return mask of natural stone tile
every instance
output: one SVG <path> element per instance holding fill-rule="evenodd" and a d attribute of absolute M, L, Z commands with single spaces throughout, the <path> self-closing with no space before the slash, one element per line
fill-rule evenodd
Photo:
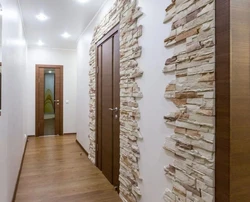
<path fill-rule="evenodd" d="M 194 130 L 199 130 L 200 128 L 200 126 L 198 125 L 193 124 L 185 122 L 176 121 L 176 125 L 177 127 L 189 129 Z"/>
<path fill-rule="evenodd" d="M 203 9 L 201 8 L 197 8 L 196 10 L 190 13 L 186 16 L 186 21 L 187 23 L 192 21 L 192 20 L 196 19 L 199 14 L 200 14 Z"/>
<path fill-rule="evenodd" d="M 167 37 L 164 41 L 166 44 L 170 43 L 175 40 L 176 36 L 169 36 L 171 37 Z"/>
<path fill-rule="evenodd" d="M 181 26 L 183 26 L 185 23 L 186 25 L 187 19 L 186 17 L 183 18 L 178 20 L 174 22 L 172 26 L 172 30 L 174 30 Z"/>
<path fill-rule="evenodd" d="M 187 129 L 186 133 L 188 137 L 191 137 L 189 138 L 200 140 L 202 137 L 202 135 L 196 130 Z"/>
<path fill-rule="evenodd" d="M 164 194 L 164 198 L 166 202 L 175 202 L 176 195 L 172 193 L 172 191 L 168 189 L 166 189 Z"/>
<path fill-rule="evenodd" d="M 164 10 L 167 12 L 175 7 L 175 0 L 172 0 L 172 3 Z"/>
<path fill-rule="evenodd" d="M 212 10 L 215 10 L 215 2 L 211 2 L 213 3 L 208 4 L 198 13 L 197 17 L 199 17 Z"/>
<path fill-rule="evenodd" d="M 213 110 L 205 109 L 200 109 L 197 111 L 197 115 L 198 114 L 209 116 L 213 116 Z"/>
<path fill-rule="evenodd" d="M 188 75 L 198 74 L 209 73 L 214 72 L 215 68 L 215 64 L 214 63 L 210 63 L 208 64 L 202 65 L 198 67 L 189 68 L 187 74 L 188 72 Z"/>
<path fill-rule="evenodd" d="M 185 1 L 182 3 L 178 5 L 179 4 L 176 4 L 177 8 L 176 6 L 176 12 L 177 14 L 182 11 L 186 9 L 191 6 L 191 5 L 195 3 L 195 0 L 188 0 L 190 1 Z"/>
<path fill-rule="evenodd" d="M 183 31 L 181 34 L 177 35 L 175 39 L 177 43 L 178 42 L 181 41 L 191 36 L 198 34 L 199 32 L 200 27 L 197 27 L 193 28 L 187 31 Z"/>
<path fill-rule="evenodd" d="M 215 0 L 175 0 L 171 8 L 168 12 L 171 10 L 172 28 L 170 35 L 164 42 L 166 47 L 170 46 L 174 48 L 174 57 L 167 59 L 163 72 L 166 73 L 175 71 L 176 81 L 167 86 L 165 94 L 166 98 L 171 100 L 181 111 L 168 114 L 165 118 L 166 122 L 175 127 L 174 133 L 169 141 L 168 150 L 175 154 L 176 159 L 171 168 L 176 171 L 169 174 L 174 186 L 172 192 L 168 191 L 168 195 L 164 195 L 165 201 L 204 202 L 214 200 L 214 169 L 215 131 L 214 127 L 215 119 L 214 113 L 215 83 L 215 11 Z M 195 181 L 189 181 L 189 177 Z"/>
<path fill-rule="evenodd" d="M 184 128 L 176 127 L 174 132 L 180 134 L 186 134 L 186 129 Z"/>
<path fill-rule="evenodd" d="M 213 144 L 215 140 L 215 135 L 211 133 L 209 133 L 199 132 L 200 135 L 203 136 L 204 141 L 205 141 L 209 142 Z"/>
<path fill-rule="evenodd" d="M 168 58 L 165 63 L 165 65 L 169 65 L 174 64 L 177 59 L 177 57 L 175 56 L 171 57 L 173 58 Z"/>
<path fill-rule="evenodd" d="M 204 202 L 214 202 L 214 196 L 211 195 L 203 191 L 201 191 L 202 195 L 202 200 L 203 198 Z"/>
<path fill-rule="evenodd" d="M 165 97 L 166 99 L 170 99 L 175 98 L 175 92 L 173 91 L 169 91 L 165 92 Z M 185 101 L 179 100 L 181 101 L 176 100 L 177 103 L 187 103 Z"/>
<path fill-rule="evenodd" d="M 196 185 L 196 181 L 195 178 L 189 175 L 188 175 L 181 171 L 177 169 L 176 168 L 175 175 L 176 179 L 182 183 L 182 184 L 193 187 Z"/>
<path fill-rule="evenodd" d="M 203 123 L 200 125 L 204 124 L 207 124 L 213 126 L 215 122 L 215 118 L 211 116 L 206 116 L 198 114 L 190 114 L 189 119 L 191 121 L 193 121 L 197 123 Z"/>
<path fill-rule="evenodd" d="M 182 99 L 179 99 L 171 98 L 171 101 L 178 107 L 180 107 L 186 104 L 187 103 L 187 99 L 186 98 Z M 174 96 L 175 98 L 175 94 L 174 92 Z M 166 95 L 165 97 L 167 98 Z"/>
<path fill-rule="evenodd" d="M 200 190 L 199 192 L 196 188 L 186 185 L 187 184 L 183 184 L 184 187 L 186 188 L 187 192 L 191 192 L 193 194 L 197 196 L 201 196 Z"/>
<path fill-rule="evenodd" d="M 166 88 L 165 92 L 166 91 L 175 91 L 176 89 L 176 85 L 174 84 L 169 84 Z"/>
<path fill-rule="evenodd" d="M 172 72 L 176 70 L 176 64 L 171 64 L 169 65 L 165 65 L 164 70 L 163 68 L 163 73 L 167 73 Z"/>
<path fill-rule="evenodd" d="M 165 149 L 174 153 L 175 153 L 176 147 L 176 142 L 174 141 L 170 138 L 166 138 L 165 144 L 164 145 L 164 149 Z"/>
<path fill-rule="evenodd" d="M 174 5 L 172 5 L 174 6 L 170 5 L 171 9 L 166 8 L 168 9 L 167 10 L 166 15 L 164 19 L 164 23 L 166 23 L 170 21 L 175 15 L 176 14 L 176 10 Z"/>
<path fill-rule="evenodd" d="M 196 98 L 197 97 L 197 93 L 192 91 L 188 91 L 186 92 L 176 92 L 175 97 L 175 98 L 180 99 L 181 99 L 188 98 L 186 99 L 192 98 Z M 176 89 L 176 84 L 175 87 Z"/>
<path fill-rule="evenodd" d="M 186 44 L 184 43 L 180 43 L 175 45 L 174 54 L 175 55 L 179 56 L 180 57 L 178 57 L 176 62 L 178 63 L 181 62 L 180 59 L 181 56 L 180 55 L 187 53 L 186 52 Z M 183 61 L 185 61 L 184 59 Z"/>

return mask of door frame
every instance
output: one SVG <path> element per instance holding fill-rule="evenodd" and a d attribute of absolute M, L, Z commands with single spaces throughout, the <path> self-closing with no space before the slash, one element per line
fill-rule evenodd
<path fill-rule="evenodd" d="M 99 82 L 101 79 L 101 74 L 99 74 L 100 71 L 98 65 L 98 46 L 99 46 L 104 42 L 117 33 L 120 35 L 120 25 L 119 23 L 116 25 L 105 35 L 96 43 L 96 93 L 95 95 L 96 101 L 95 105 L 96 109 L 95 115 L 96 113 L 96 119 L 95 117 L 96 123 L 95 122 L 96 128 L 96 148 L 95 152 L 96 154 L 95 163 L 96 167 L 100 168 L 99 167 L 100 163 L 101 148 L 102 149 L 100 142 L 102 140 L 98 130 L 99 121 L 98 120 L 99 99 L 99 85 L 98 87 Z M 119 155 L 120 153 L 120 143 L 119 145 Z M 120 137 L 120 133 L 119 136 Z M 120 138 L 118 139 L 120 140 Z M 120 63 L 119 64 L 120 66 Z"/>
<path fill-rule="evenodd" d="M 63 65 L 52 65 L 36 64 L 36 76 L 35 99 L 35 132 L 36 132 L 35 136 L 37 137 L 41 136 L 39 134 L 39 130 L 38 125 L 39 121 L 38 114 L 39 116 L 38 110 L 39 110 L 38 106 L 39 102 L 39 84 L 38 86 L 39 80 L 39 73 L 38 73 L 40 68 L 47 69 L 60 69 L 61 74 L 60 79 L 60 100 L 62 100 L 62 102 L 60 102 L 60 131 L 59 135 L 63 135 L 63 108 L 64 104 L 63 95 L 64 90 L 63 89 L 63 76 L 64 78 L 63 71 Z"/>

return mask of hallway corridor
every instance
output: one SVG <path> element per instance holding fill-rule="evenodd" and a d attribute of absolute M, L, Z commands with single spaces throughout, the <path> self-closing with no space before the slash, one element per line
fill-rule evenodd
<path fill-rule="evenodd" d="M 36 138 L 29 138 L 26 151 L 18 188 L 15 202 L 95 202 L 119 202 L 121 201 L 111 185 L 99 170 L 91 163 L 77 143 L 75 135 L 69 135 L 67 136 L 59 136 Z"/>

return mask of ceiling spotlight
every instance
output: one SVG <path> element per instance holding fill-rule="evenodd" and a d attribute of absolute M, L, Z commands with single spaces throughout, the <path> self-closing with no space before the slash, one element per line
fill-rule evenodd
<path fill-rule="evenodd" d="M 48 71 L 49 74 L 52 74 L 52 71 Z"/>
<path fill-rule="evenodd" d="M 48 16 L 47 16 L 43 13 L 39 13 L 41 14 L 36 15 L 36 18 L 41 21 L 44 21 L 48 20 Z"/>
<path fill-rule="evenodd" d="M 72 36 L 68 33 L 66 32 L 61 35 L 63 38 L 68 38 Z"/>
<path fill-rule="evenodd" d="M 37 44 L 37 45 L 42 46 L 45 44 L 40 40 L 39 40 Z"/>

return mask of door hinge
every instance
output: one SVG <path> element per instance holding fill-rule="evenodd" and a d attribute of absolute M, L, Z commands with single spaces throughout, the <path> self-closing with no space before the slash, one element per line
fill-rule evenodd
<path fill-rule="evenodd" d="M 96 72 L 98 75 L 99 71 L 99 66 L 97 66 L 96 68 Z"/>

